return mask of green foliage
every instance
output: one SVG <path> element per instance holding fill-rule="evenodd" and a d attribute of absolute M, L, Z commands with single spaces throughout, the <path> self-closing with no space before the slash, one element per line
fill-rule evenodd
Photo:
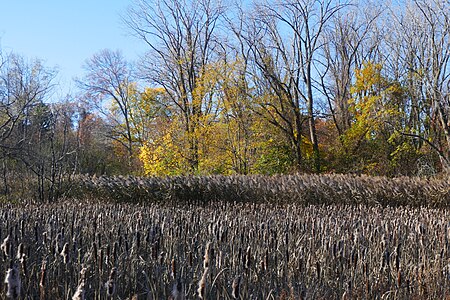
<path fill-rule="evenodd" d="M 291 162 L 295 159 L 292 156 L 292 152 L 290 147 L 286 145 L 277 142 L 272 139 L 265 142 L 260 144 L 259 151 L 260 155 L 257 159 L 254 168 L 254 173 L 260 174 L 271 175 L 285 173 L 289 171 L 293 167 Z"/>

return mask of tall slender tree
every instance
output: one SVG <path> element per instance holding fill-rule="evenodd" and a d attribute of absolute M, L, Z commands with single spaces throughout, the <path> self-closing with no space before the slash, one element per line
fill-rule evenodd
<path fill-rule="evenodd" d="M 329 0 L 308 0 L 298 1 L 262 1 L 257 3 L 253 21 L 253 26 L 247 40 L 251 45 L 254 60 L 259 69 L 265 81 L 276 96 L 276 102 L 270 101 L 261 102 L 261 107 L 269 113 L 270 122 L 281 129 L 289 137 L 298 165 L 302 165 L 302 146 L 303 124 L 306 120 L 308 126 L 308 134 L 312 147 L 314 171 L 320 172 L 321 168 L 319 144 L 316 128 L 316 117 L 315 97 L 319 83 L 320 73 L 324 71 L 324 67 L 319 60 L 319 53 L 323 46 L 322 39 L 326 28 L 331 22 L 331 18 L 345 6 L 345 4 Z"/>
<path fill-rule="evenodd" d="M 332 24 L 326 28 L 325 33 L 322 38 L 323 42 L 322 56 L 321 60 L 326 70 L 322 75 L 320 79 L 323 91 L 322 92 L 328 102 L 329 110 L 339 136 L 342 136 L 350 127 L 352 118 L 349 108 L 349 101 L 351 97 L 350 88 L 355 80 L 355 70 L 362 68 L 364 62 L 373 61 L 374 56 L 373 52 L 379 39 L 372 36 L 377 34 L 375 28 L 382 13 L 382 9 L 379 4 L 376 8 L 373 4 L 360 3 L 357 5 L 350 5 L 345 9 L 334 15 L 331 22 Z"/>

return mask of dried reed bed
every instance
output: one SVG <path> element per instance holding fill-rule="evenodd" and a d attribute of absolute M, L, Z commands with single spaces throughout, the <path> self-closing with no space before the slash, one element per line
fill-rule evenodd
<path fill-rule="evenodd" d="M 397 208 L 376 206 L 350 205 L 313 206 L 293 205 L 278 206 L 266 204 L 216 203 L 203 207 L 187 206 L 182 209 L 159 206 L 91 203 L 65 203 L 25 207 L 9 206 L 0 209 L 1 269 L 5 271 L 6 283 L 15 272 L 20 274 L 19 297 L 30 299 L 250 299 L 441 299 L 450 296 L 450 222 L 450 211 L 426 208 Z M 1 287 L 0 294 L 4 297 L 17 293 L 17 285 L 10 284 Z"/>
<path fill-rule="evenodd" d="M 217 201 L 228 202 L 295 204 L 355 204 L 391 206 L 405 206 L 447 207 L 450 203 L 450 179 L 434 179 L 405 177 L 392 179 L 384 177 L 378 177 L 343 175 L 283 175 L 270 177 L 266 176 L 219 176 L 198 176 L 158 178 L 154 177 L 91 177 L 82 176 L 77 178 L 73 185 L 73 193 L 76 197 L 82 194 L 88 194 L 96 198 L 132 203 L 199 204 L 213 203 Z"/>

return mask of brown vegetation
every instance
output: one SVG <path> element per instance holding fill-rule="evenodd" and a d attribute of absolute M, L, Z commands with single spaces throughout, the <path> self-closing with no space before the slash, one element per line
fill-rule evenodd
<path fill-rule="evenodd" d="M 380 206 L 348 205 L 315 206 L 289 205 L 276 207 L 267 204 L 231 203 L 218 202 L 202 208 L 191 205 L 182 209 L 165 207 L 122 204 L 78 203 L 73 201 L 59 204 L 21 207 L 4 207 L 0 209 L 0 240 L 6 239 L 6 252 L 0 260 L 1 268 L 6 271 L 8 285 L 0 293 L 4 296 L 20 289 L 21 297 L 48 299 L 132 299 L 196 299 L 200 296 L 206 299 L 442 299 L 449 295 L 449 211 L 426 208 L 384 208 Z M 20 284 L 12 285 L 13 274 Z"/>
<path fill-rule="evenodd" d="M 320 175 L 305 174 L 301 175 L 253 176 L 208 176 L 168 177 L 164 178 L 123 176 L 111 177 L 77 177 L 73 184 L 72 194 L 76 197 L 80 195 L 89 195 L 96 198 L 121 202 L 138 203 L 154 203 L 175 205 L 206 204 L 219 201 L 230 203 L 240 202 L 282 204 L 355 204 L 393 206 L 407 205 L 412 206 L 446 207 L 450 200 L 450 182 L 448 178 L 438 179 L 402 177 L 396 178 L 344 175 Z"/>

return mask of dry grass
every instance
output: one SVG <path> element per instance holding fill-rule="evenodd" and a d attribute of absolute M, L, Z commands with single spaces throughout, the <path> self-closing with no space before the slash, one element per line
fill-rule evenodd
<path fill-rule="evenodd" d="M 270 177 L 266 176 L 221 176 L 216 176 L 155 178 L 157 177 L 105 177 L 93 178 L 80 176 L 76 179 L 73 185 L 72 195 L 76 197 L 83 195 L 89 195 L 97 199 L 111 200 L 120 202 L 135 203 L 180 205 L 202 205 L 216 202 L 241 203 L 299 204 L 307 205 L 312 204 L 337 204 L 397 206 L 406 206 L 447 207 L 450 203 L 450 179 L 408 178 L 410 177 L 395 178 L 342 175 L 283 175 Z"/>

